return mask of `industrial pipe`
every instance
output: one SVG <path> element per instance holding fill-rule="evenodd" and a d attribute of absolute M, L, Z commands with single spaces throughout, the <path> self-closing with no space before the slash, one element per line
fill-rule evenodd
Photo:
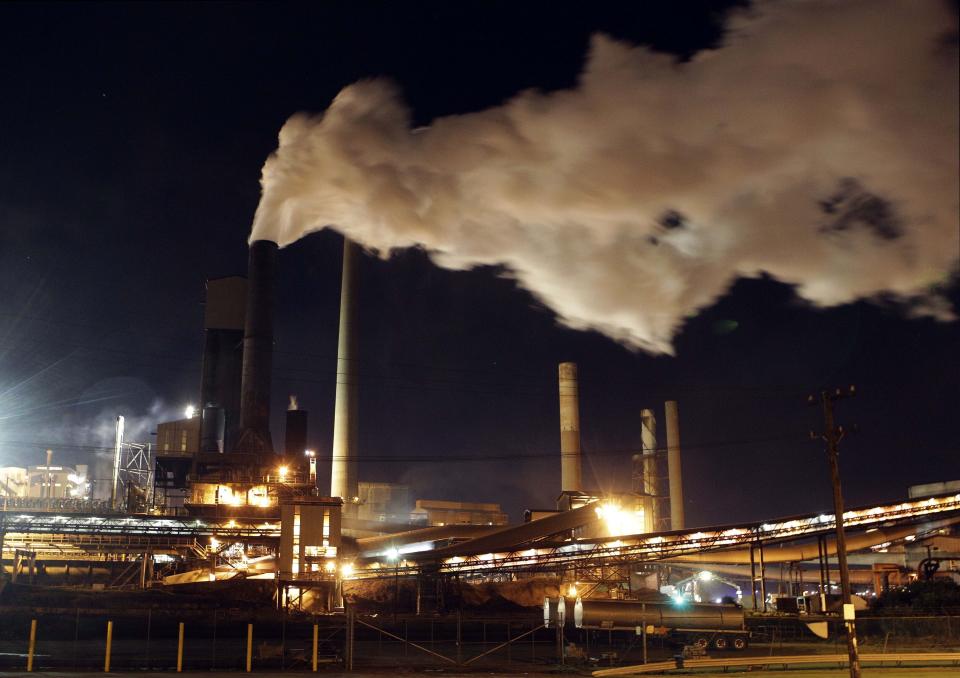
<path fill-rule="evenodd" d="M 576 363 L 566 362 L 559 364 L 559 403 L 561 438 L 561 492 L 578 492 L 582 490 L 581 466 L 581 450 L 577 369 Z"/>
<path fill-rule="evenodd" d="M 685 528 L 684 515 L 681 461 L 678 409 L 676 401 L 666 401 L 665 406 L 666 434 L 667 442 L 667 457 L 669 484 L 671 519 L 671 530 L 681 530 Z"/>
<path fill-rule="evenodd" d="M 679 563 L 675 560 L 660 561 L 670 564 L 678 569 L 683 569 L 694 573 L 706 569 L 713 573 L 730 577 L 741 577 L 749 580 L 751 575 L 748 563 L 733 564 L 725 563 L 711 563 L 707 564 L 695 563 Z M 853 569 L 850 573 L 851 582 L 862 584 L 868 584 L 873 582 L 873 570 Z M 832 581 L 838 581 L 840 572 L 836 569 L 830 569 L 828 573 L 828 579 Z M 773 581 L 778 580 L 781 576 L 768 570 L 765 576 L 766 580 Z M 812 573 L 813 578 L 817 576 L 817 571 L 813 569 L 807 570 L 803 568 L 802 573 Z M 810 579 L 806 582 L 811 585 L 815 584 L 814 579 Z M 765 549 L 765 566 L 768 562 Z"/>

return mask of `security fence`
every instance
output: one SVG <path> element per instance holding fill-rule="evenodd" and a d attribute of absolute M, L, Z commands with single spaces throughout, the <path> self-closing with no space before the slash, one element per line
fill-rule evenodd
<path fill-rule="evenodd" d="M 340 614 L 308 616 L 232 609 L 118 610 L 0 608 L 0 670 L 60 671 L 65 670 L 92 671 L 317 671 L 389 667 L 420 668 L 455 667 L 534 672 L 563 663 L 607 666 L 668 659 L 681 650 L 664 639 L 652 636 L 646 641 L 633 633 L 598 630 L 544 628 L 538 614 L 481 617 L 452 614 L 437 616 Z M 884 616 L 858 619 L 861 651 L 871 653 L 960 651 L 960 616 Z M 821 641 L 808 631 L 800 619 L 751 620 L 753 639 L 744 655 L 842 654 L 845 650 L 840 623 L 830 622 L 830 638 Z"/>
<path fill-rule="evenodd" d="M 354 615 L 288 616 L 279 612 L 254 618 L 226 610 L 184 610 L 176 614 L 149 610 L 109 612 L 64 609 L 39 611 L 0 609 L 0 670 L 23 670 L 30 664 L 33 671 L 57 670 L 108 671 L 153 670 L 307 671 L 337 668 L 388 666 L 543 666 L 557 662 L 557 630 L 543 628 L 541 619 L 529 615 L 507 618 L 464 618 L 457 614 L 440 617 L 407 617 Z"/>

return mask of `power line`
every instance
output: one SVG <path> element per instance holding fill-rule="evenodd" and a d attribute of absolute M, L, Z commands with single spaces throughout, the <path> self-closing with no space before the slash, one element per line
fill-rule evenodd
<path fill-rule="evenodd" d="M 535 379 L 529 378 L 516 379 L 514 375 L 491 375 L 492 381 L 444 379 L 421 375 L 387 374 L 359 371 L 351 373 L 330 369 L 301 366 L 297 367 L 275 366 L 273 378 L 279 382 L 335 384 L 338 377 L 351 375 L 364 383 L 402 390 L 428 392 L 459 392 L 468 394 L 497 396 L 510 395 L 548 396 L 555 397 L 555 388 L 546 374 Z M 689 393 L 754 393 L 761 398 L 772 392 L 789 392 L 795 389 L 796 385 L 742 386 L 716 386 L 666 385 L 631 379 L 613 380 L 598 378 L 594 380 L 580 378 L 585 384 L 634 386 L 646 390 L 666 390 Z M 74 344 L 78 349 L 152 359 L 167 360 L 182 363 L 185 367 L 173 367 L 163 364 L 144 362 L 123 362 L 124 367 L 171 371 L 196 375 L 202 361 L 166 354 L 156 354 L 108 347 Z M 112 359 L 106 357 L 74 355 L 68 359 L 115 363 Z M 455 368 L 420 366 L 420 369 L 455 370 Z M 416 366 L 412 363 L 389 363 L 388 366 L 397 365 Z M 312 355 L 288 352 L 287 355 Z M 455 388 L 461 386 L 478 388 Z"/>
<path fill-rule="evenodd" d="M 645 388 L 668 389 L 674 392 L 707 392 L 718 390 L 739 392 L 762 391 L 795 392 L 800 385 L 796 384 L 778 385 L 725 387 L 721 389 L 675 384 L 653 384 L 648 381 L 640 382 L 636 379 L 612 379 L 605 377 L 580 376 L 580 385 L 596 384 L 606 386 L 613 384 L 629 385 L 641 385 Z M 87 350 L 173 361 L 192 366 L 200 365 L 203 360 L 179 355 L 163 354 L 65 341 L 59 337 L 52 340 L 60 343 Z M 405 362 L 390 362 L 385 366 L 432 371 L 471 374 L 491 374 L 491 370 L 485 368 Z M 547 373 L 521 371 L 514 367 L 509 367 L 509 376 L 512 382 L 543 384 Z M 338 359 L 337 354 L 289 351 L 274 347 L 274 355 L 323 360 L 335 363 Z M 318 372 L 322 374 L 341 374 L 334 370 L 306 368 L 302 367 L 275 367 L 283 370 L 299 372 Z M 361 378 L 376 379 L 402 379 L 411 377 L 368 373 L 357 373 Z M 69 323 L 39 319 L 48 324 L 97 328 L 81 323 Z M 416 378 L 439 383 L 467 383 L 456 380 L 426 378 L 421 375 Z M 351 358 L 350 362 L 371 365 L 379 362 L 366 358 Z M 155 335 L 124 330 L 130 334 L 137 334 L 156 339 Z M 139 364 L 144 367 L 156 368 L 160 366 Z M 20 348 L 7 345 L 3 348 Z M 0 314 L 10 316 L 14 314 Z"/>
<path fill-rule="evenodd" d="M 440 463 L 468 461 L 521 460 L 548 459 L 559 458 L 560 453 L 559 448 L 547 451 L 453 454 L 397 455 L 359 455 L 360 462 L 377 462 Z M 807 438 L 794 435 L 761 438 L 713 441 L 695 445 L 685 444 L 684 451 L 703 450 L 781 442 L 800 442 Z M 72 444 L 50 441 L 24 441 L 0 439 L 0 444 L 36 447 L 44 449 L 86 451 L 98 452 L 113 450 L 112 445 L 86 445 Z M 640 448 L 583 449 L 585 455 L 597 457 L 628 456 L 640 452 Z M 160 451 L 155 450 L 156 454 L 163 456 L 190 456 L 197 453 L 193 451 L 178 452 L 173 455 L 165 455 Z M 340 460 L 346 458 L 332 455 L 318 455 L 318 459 L 325 461 Z M 666 456 L 666 447 L 657 447 L 655 455 Z M 228 452 L 224 457 L 229 458 Z"/>

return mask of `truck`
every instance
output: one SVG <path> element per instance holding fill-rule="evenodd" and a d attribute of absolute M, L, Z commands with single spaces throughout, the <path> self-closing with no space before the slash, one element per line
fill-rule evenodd
<path fill-rule="evenodd" d="M 704 649 L 711 648 L 718 650 L 744 650 L 749 646 L 750 634 L 746 627 L 743 608 L 734 604 L 711 604 L 687 602 L 642 602 L 626 600 L 588 599 L 577 598 L 570 615 L 570 603 L 561 599 L 545 599 L 544 608 L 545 624 L 549 626 L 573 622 L 576 628 L 624 631 L 660 636 L 677 643 Z"/>

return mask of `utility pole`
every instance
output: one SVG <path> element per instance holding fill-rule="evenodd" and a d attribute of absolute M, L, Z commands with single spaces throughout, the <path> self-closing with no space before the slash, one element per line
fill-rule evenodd
<path fill-rule="evenodd" d="M 860 678 L 861 674 L 854 613 L 852 602 L 847 559 L 847 553 L 843 520 L 844 508 L 838 460 L 838 447 L 846 432 L 842 426 L 836 426 L 834 419 L 834 401 L 855 395 L 855 387 L 851 386 L 846 389 L 838 388 L 832 391 L 822 391 L 819 396 L 812 395 L 807 398 L 811 405 L 821 404 L 823 413 L 825 429 L 820 438 L 825 441 L 831 477 L 833 493 L 838 565 L 840 573 L 843 608 L 843 618 L 846 630 L 850 674 L 851 678 Z M 811 431 L 811 439 L 819 437 Z"/>

